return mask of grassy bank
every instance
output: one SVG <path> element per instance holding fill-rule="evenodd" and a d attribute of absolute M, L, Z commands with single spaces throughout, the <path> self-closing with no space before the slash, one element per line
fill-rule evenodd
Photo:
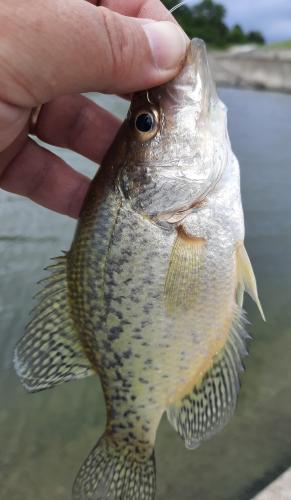
<path fill-rule="evenodd" d="M 291 39 L 285 41 L 272 43 L 267 45 L 266 48 L 277 49 L 291 49 Z"/>

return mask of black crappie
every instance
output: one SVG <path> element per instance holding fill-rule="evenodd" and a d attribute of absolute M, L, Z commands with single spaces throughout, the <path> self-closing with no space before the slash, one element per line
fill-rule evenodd
<path fill-rule="evenodd" d="M 27 390 L 35 391 L 56 385 L 62 382 L 98 373 L 101 378 L 107 409 L 107 425 L 103 436 L 87 458 L 76 479 L 73 495 L 75 499 L 151 500 L 155 496 L 154 442 L 161 415 L 167 410 L 169 420 L 189 448 L 194 448 L 220 430 L 228 421 L 235 409 L 246 339 L 242 301 L 245 288 L 251 294 L 261 310 L 254 275 L 243 244 L 244 228 L 240 191 L 238 162 L 232 152 L 227 132 L 226 109 L 217 96 L 208 65 L 204 43 L 196 38 L 190 45 L 184 65 L 176 79 L 166 85 L 136 94 L 133 98 L 128 116 L 94 180 L 84 205 L 72 247 L 66 255 L 56 260 L 24 337 L 17 346 L 15 357 L 16 370 Z"/>

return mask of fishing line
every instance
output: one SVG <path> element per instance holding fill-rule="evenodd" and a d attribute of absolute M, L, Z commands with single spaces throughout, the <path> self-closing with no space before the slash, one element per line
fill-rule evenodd
<path fill-rule="evenodd" d="M 188 1 L 189 0 L 185 0 L 178 3 L 178 4 L 171 8 L 169 12 L 172 13 L 182 6 L 186 4 Z"/>

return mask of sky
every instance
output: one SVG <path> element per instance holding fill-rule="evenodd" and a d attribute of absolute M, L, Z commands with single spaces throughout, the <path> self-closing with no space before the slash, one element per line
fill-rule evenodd
<path fill-rule="evenodd" d="M 262 32 L 267 41 L 277 41 L 291 39 L 291 0 L 214 0 L 226 6 L 227 12 L 226 22 L 230 26 L 238 22 L 246 31 L 257 30 Z M 189 0 L 188 5 L 199 3 L 195 0 Z"/>

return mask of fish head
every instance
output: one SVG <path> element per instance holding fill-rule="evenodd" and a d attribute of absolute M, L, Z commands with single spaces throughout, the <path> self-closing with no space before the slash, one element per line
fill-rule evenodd
<path fill-rule="evenodd" d="M 206 199 L 207 195 L 216 185 L 226 165 L 230 146 L 227 131 L 226 108 L 218 97 L 209 66 L 205 44 L 201 39 L 193 39 L 189 46 L 183 66 L 175 79 L 161 86 L 134 94 L 126 121 L 122 129 L 123 147 L 121 153 L 118 186 L 124 196 L 130 203 L 133 209 L 152 218 L 161 219 L 174 214 L 182 214 L 199 205 Z"/>

